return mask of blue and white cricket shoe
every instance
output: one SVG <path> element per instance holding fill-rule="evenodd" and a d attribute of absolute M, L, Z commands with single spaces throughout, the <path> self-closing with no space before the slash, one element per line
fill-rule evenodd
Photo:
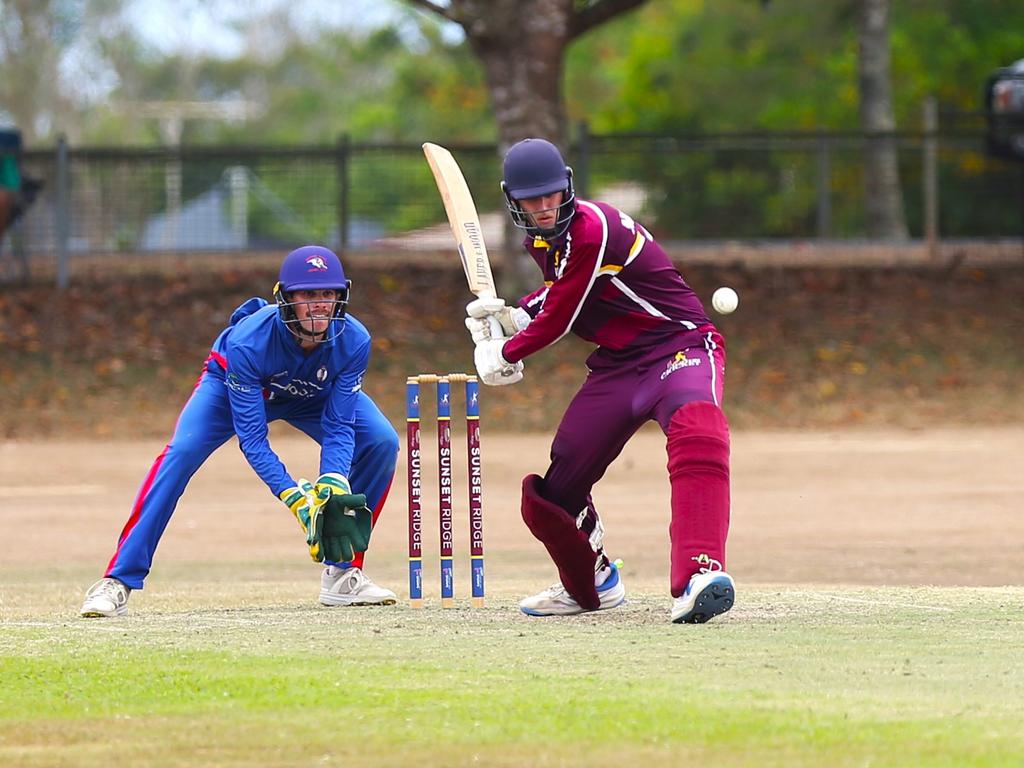
<path fill-rule="evenodd" d="M 537 616 L 572 615 L 586 612 L 566 590 L 561 583 L 557 583 L 535 595 L 523 599 L 520 603 L 520 608 L 526 615 Z M 624 602 L 626 593 L 617 563 L 611 563 L 596 574 L 595 579 L 597 583 L 596 589 L 600 600 L 598 611 L 613 608 Z"/>
<path fill-rule="evenodd" d="M 735 588 L 733 580 L 724 570 L 705 570 L 692 576 L 683 594 L 674 600 L 671 612 L 672 623 L 703 623 L 716 616 L 726 612 L 733 606 L 735 595 Z"/>

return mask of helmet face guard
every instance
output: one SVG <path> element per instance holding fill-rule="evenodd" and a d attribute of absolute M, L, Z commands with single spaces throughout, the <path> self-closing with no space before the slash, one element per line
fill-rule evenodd
<path fill-rule="evenodd" d="M 572 169 L 566 165 L 558 149 L 552 144 L 542 139 L 529 138 L 519 142 L 511 147 L 505 155 L 501 186 L 513 223 L 533 237 L 552 239 L 563 236 L 570 226 L 576 211 L 575 195 L 572 177 Z M 525 211 L 520 201 L 547 196 L 557 192 L 563 192 L 562 201 L 558 204 L 555 225 L 549 229 L 539 227 L 530 213 Z"/>
<path fill-rule="evenodd" d="M 299 341 L 329 342 L 341 335 L 345 326 L 344 320 L 352 282 L 346 278 L 339 259 L 331 250 L 318 246 L 304 246 L 289 253 L 283 261 L 278 280 L 274 288 L 274 296 L 282 322 Z M 310 305 L 330 303 L 329 322 L 325 333 L 315 334 L 304 327 L 295 310 L 298 305 L 306 306 L 305 318 L 309 318 Z M 334 301 L 314 300 L 294 301 L 293 292 L 303 290 L 310 291 L 333 290 L 337 293 Z"/>
<path fill-rule="evenodd" d="M 282 322 L 300 341 L 316 341 L 321 343 L 332 341 L 343 333 L 345 325 L 345 316 L 350 290 L 351 281 L 346 281 L 346 287 L 336 290 L 339 297 L 333 301 L 330 316 L 331 321 L 323 334 L 316 334 L 304 327 L 295 310 L 296 306 L 303 305 L 307 308 L 305 315 L 308 319 L 311 305 L 324 304 L 324 300 L 292 301 L 292 292 L 284 290 L 279 282 L 275 285 L 274 296 Z"/>

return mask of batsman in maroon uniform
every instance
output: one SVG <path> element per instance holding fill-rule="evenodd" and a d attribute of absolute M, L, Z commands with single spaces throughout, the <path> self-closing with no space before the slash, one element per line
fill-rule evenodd
<path fill-rule="evenodd" d="M 551 446 L 551 461 L 543 478 L 532 473 L 523 479 L 522 515 L 531 532 L 543 543 L 557 567 L 561 582 L 520 602 L 521 609 L 532 616 L 565 615 L 616 607 L 626 595 L 620 574 L 603 550 L 604 529 L 590 492 L 633 434 L 648 420 L 656 420 L 666 434 L 671 496 L 671 621 L 699 624 L 732 608 L 735 584 L 723 568 L 730 512 L 729 429 L 722 407 L 725 360 L 723 339 L 706 314 L 702 304 L 649 232 L 613 205 L 575 198 L 571 171 L 554 145 L 542 139 L 526 139 L 512 146 L 505 157 L 502 186 L 513 222 L 527 234 L 524 245 L 543 272 L 544 284 L 510 308 L 500 299 L 478 299 L 467 306 L 467 325 L 476 343 L 475 362 L 482 380 L 490 385 L 515 383 L 523 377 L 523 359 L 572 333 L 599 346 L 587 359 L 588 376 L 566 410 Z M 497 317 L 506 336 L 495 338 L 489 318 Z"/>

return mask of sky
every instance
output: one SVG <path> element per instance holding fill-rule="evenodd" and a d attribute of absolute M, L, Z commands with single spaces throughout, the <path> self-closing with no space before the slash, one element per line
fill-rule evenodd
<path fill-rule="evenodd" d="M 125 0 L 123 19 L 142 40 L 163 54 L 183 53 L 224 58 L 231 58 L 246 53 L 246 39 L 234 29 L 234 23 L 280 10 L 286 10 L 295 30 L 312 33 L 325 28 L 356 30 L 370 30 L 392 23 L 409 33 L 408 42 L 414 46 L 419 40 L 419 29 L 408 23 L 411 5 L 400 0 Z M 84 40 L 66 50 L 60 65 L 60 77 L 72 84 L 75 101 L 82 103 L 99 103 L 107 99 L 117 84 L 116 75 Z M 456 43 L 463 39 L 462 29 L 452 22 L 442 26 L 444 36 Z M 0 124 L 10 123 L 10 116 L 0 108 Z M 39 134 L 48 133 L 46 126 L 39 126 Z"/>
<path fill-rule="evenodd" d="M 399 19 L 408 7 L 397 0 L 129 0 L 127 14 L 132 25 L 145 40 L 162 52 L 201 51 L 209 55 L 231 58 L 244 50 L 244 39 L 231 28 L 231 23 L 255 12 L 261 13 L 287 7 L 299 29 L 317 29 L 325 26 L 358 29 L 372 29 Z"/>

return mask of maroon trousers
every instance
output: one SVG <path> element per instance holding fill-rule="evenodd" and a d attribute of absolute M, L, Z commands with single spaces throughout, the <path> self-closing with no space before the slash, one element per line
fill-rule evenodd
<path fill-rule="evenodd" d="M 543 482 L 543 496 L 575 517 L 586 507 L 593 507 L 591 490 L 636 431 L 649 420 L 656 420 L 667 435 L 668 462 L 673 490 L 670 535 L 672 546 L 672 593 L 680 595 L 691 575 L 713 561 L 723 568 L 729 517 L 728 428 L 720 409 L 724 388 L 725 352 L 721 336 L 711 325 L 682 334 L 632 359 L 598 350 L 588 360 L 589 375 L 567 408 L 553 440 L 550 463 Z M 708 404 L 712 409 L 686 409 L 687 418 L 672 419 L 689 403 Z"/>

